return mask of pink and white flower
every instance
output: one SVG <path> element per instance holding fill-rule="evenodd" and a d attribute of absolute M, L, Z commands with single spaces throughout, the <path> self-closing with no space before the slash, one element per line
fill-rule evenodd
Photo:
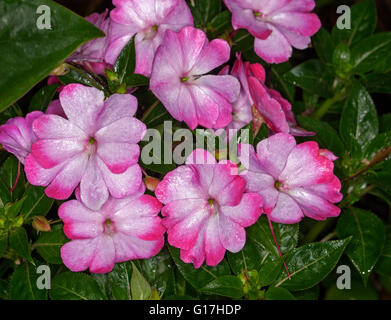
<path fill-rule="evenodd" d="M 108 10 L 100 14 L 98 13 L 94 13 L 87 17 L 85 19 L 94 25 L 105 33 L 105 37 L 95 39 L 90 41 L 83 45 L 73 54 L 69 57 L 68 61 L 75 62 L 81 64 L 88 70 L 94 73 L 99 74 L 105 74 L 105 68 L 110 68 L 110 66 L 105 60 L 106 51 L 108 47 L 111 37 L 110 33 L 111 27 L 111 21 L 108 17 Z"/>
<path fill-rule="evenodd" d="M 193 130 L 199 125 L 209 128 L 222 128 L 228 125 L 232 119 L 232 102 L 236 100 L 240 91 L 239 81 L 235 77 L 228 75 L 204 75 L 229 60 L 230 54 L 230 48 L 227 42 L 220 39 L 216 39 L 209 42 L 203 31 L 192 27 L 185 27 L 178 33 L 167 30 L 162 44 L 156 54 L 150 84 L 150 89 L 162 102 L 171 115 L 179 121 L 183 121 Z"/>
<path fill-rule="evenodd" d="M 247 170 L 242 173 L 247 182 L 246 192 L 258 193 L 264 200 L 264 211 L 272 221 L 283 223 L 297 223 L 305 216 L 318 220 L 323 220 L 329 217 L 335 217 L 339 215 L 341 209 L 333 204 L 339 202 L 342 198 L 340 191 L 341 185 L 340 181 L 333 173 L 333 160 L 335 156 L 327 150 L 319 149 L 318 144 L 312 141 L 302 143 L 297 145 L 293 136 L 283 133 L 278 133 L 260 142 L 257 146 L 257 154 L 251 145 L 245 144 L 240 145 L 239 158 Z"/>
<path fill-rule="evenodd" d="M 38 139 L 32 146 L 31 153 L 26 160 L 25 169 L 28 180 L 32 185 L 49 186 L 44 190 L 47 196 L 57 199 L 66 199 L 71 195 L 76 186 L 80 183 L 81 199 L 88 208 L 98 210 L 108 198 L 110 193 L 114 198 L 120 198 L 128 196 L 137 191 L 142 181 L 141 169 L 137 163 L 140 151 L 138 144 L 146 132 L 146 126 L 140 121 L 133 117 L 137 109 L 137 101 L 134 96 L 127 94 L 115 94 L 104 101 L 104 93 L 98 89 L 77 84 L 70 84 L 65 87 L 60 94 L 60 101 L 67 118 L 56 115 L 44 115 L 33 122 L 33 130 Z"/>
<path fill-rule="evenodd" d="M 251 64 L 248 62 L 243 62 L 240 55 L 237 55 L 237 59 L 234 64 L 231 74 L 240 80 L 241 90 L 238 100 L 233 103 L 233 120 L 226 128 L 234 128 L 238 129 L 246 125 L 253 119 L 252 106 L 255 106 L 270 129 L 275 132 L 283 132 L 298 136 L 307 136 L 314 135 L 314 132 L 310 132 L 298 127 L 293 113 L 291 104 L 285 99 L 281 95 L 278 91 L 266 87 L 265 82 L 265 71 L 262 65 L 257 63 Z"/>
<path fill-rule="evenodd" d="M 163 247 L 165 230 L 158 215 L 163 205 L 155 198 L 148 195 L 143 195 L 145 188 L 143 187 L 133 196 L 117 199 L 110 197 L 100 210 L 94 211 L 88 208 L 79 200 L 71 200 L 62 204 L 59 209 L 59 215 L 64 223 L 64 232 L 68 238 L 73 239 L 61 247 L 61 256 L 65 265 L 72 271 L 77 272 L 88 269 L 94 273 L 106 273 L 111 271 L 116 263 L 137 259 L 145 259 L 156 255 Z"/>
<path fill-rule="evenodd" d="M 162 210 L 163 222 L 167 229 L 168 241 L 171 245 L 181 249 L 180 256 L 184 262 L 194 264 L 195 268 L 199 268 L 206 259 L 206 265 L 215 266 L 223 259 L 226 250 L 237 252 L 243 248 L 246 240 L 246 236 L 244 228 L 254 224 L 262 213 L 262 197 L 254 193 L 248 193 L 244 192 L 246 184 L 245 180 L 237 174 L 232 174 L 233 171 L 238 171 L 236 165 L 230 162 L 223 162 L 217 163 L 214 157 L 207 151 L 197 148 L 188 158 L 186 164 L 168 173 L 157 187 L 155 193 L 157 198 L 165 205 Z"/>
<path fill-rule="evenodd" d="M 180 31 L 184 26 L 193 26 L 193 19 L 189 8 L 184 0 L 145 0 L 141 1 L 135 0 L 112 0 L 115 7 L 111 12 L 111 19 L 114 21 L 112 25 L 110 43 L 106 56 L 106 60 L 113 65 L 123 48 L 135 34 L 137 34 L 135 39 L 136 57 L 136 66 L 135 73 L 142 74 L 146 76 L 150 76 L 155 53 L 162 41 L 166 30 Z"/>
<path fill-rule="evenodd" d="M 0 126 L 0 143 L 4 149 L 11 153 L 15 155 L 20 162 L 24 164 L 25 162 L 25 158 L 29 155 L 31 150 L 31 146 L 37 139 L 32 129 L 32 124 L 35 120 L 43 115 L 43 113 L 39 111 L 35 111 L 27 114 L 25 118 L 21 117 L 16 117 L 8 120 L 4 125 Z"/>
<path fill-rule="evenodd" d="M 299 49 L 303 49 L 307 48 L 310 42 L 310 37 L 316 33 L 321 27 L 321 23 L 316 14 L 310 12 L 315 8 L 315 0 L 259 0 L 255 1 L 249 0 L 224 0 L 225 4 L 232 13 L 232 22 L 234 29 L 247 29 L 255 38 L 254 47 L 256 54 L 269 63 L 280 63 L 288 60 L 292 53 L 292 47 Z"/>

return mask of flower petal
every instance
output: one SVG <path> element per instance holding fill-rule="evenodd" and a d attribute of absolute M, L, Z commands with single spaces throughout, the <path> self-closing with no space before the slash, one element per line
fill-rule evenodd
<path fill-rule="evenodd" d="M 60 98 L 61 104 L 68 119 L 82 130 L 89 135 L 93 134 L 96 130 L 97 124 L 97 118 L 104 105 L 104 93 L 96 88 L 84 86 L 80 84 L 69 84 L 63 88 L 60 94 Z"/>

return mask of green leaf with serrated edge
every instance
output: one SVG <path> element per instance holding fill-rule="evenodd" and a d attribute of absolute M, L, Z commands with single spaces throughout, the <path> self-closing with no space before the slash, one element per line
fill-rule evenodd
<path fill-rule="evenodd" d="M 23 216 L 25 221 L 29 221 L 32 217 L 37 216 L 45 216 L 49 211 L 53 205 L 54 199 L 47 197 L 44 191 L 45 187 L 34 186 L 30 185 L 24 194 L 26 198 L 23 205 L 21 212 Z"/>
<path fill-rule="evenodd" d="M 37 285 L 37 280 L 40 275 L 36 271 L 36 267 L 26 261 L 17 266 L 10 278 L 9 287 L 9 293 L 10 299 L 15 300 L 47 300 L 47 289 L 39 289 Z"/>
<path fill-rule="evenodd" d="M 3 110 L 23 95 L 37 83 L 42 80 L 82 44 L 92 39 L 104 36 L 104 33 L 83 18 L 51 0 L 9 0 L 0 2 L 0 14 L 3 26 L 0 30 L 0 41 L 2 45 L 0 56 L 2 63 L 2 71 L 5 76 L 0 78 L 0 110 Z M 37 19 L 43 14 L 37 14 L 37 7 L 45 5 L 50 8 L 50 29 L 37 28 Z"/>
<path fill-rule="evenodd" d="M 247 235 L 251 240 L 263 247 L 275 257 L 280 257 L 268 223 L 266 216 L 262 216 L 255 224 L 246 230 Z M 292 250 L 296 247 L 298 239 L 299 224 L 282 224 L 272 222 L 273 228 L 278 243 L 282 252 L 286 253 Z"/>
<path fill-rule="evenodd" d="M 96 280 L 92 277 L 86 274 L 73 272 L 65 272 L 55 276 L 52 281 L 52 286 L 49 292 L 50 298 L 53 300 L 105 300 L 105 295 L 101 290 Z"/>
<path fill-rule="evenodd" d="M 19 178 L 16 186 L 11 193 L 10 191 L 14 184 L 16 180 L 18 169 L 18 160 L 14 157 L 10 155 L 0 168 L 0 198 L 3 204 L 5 204 L 8 202 L 13 201 L 21 197 L 24 191 L 24 184 L 25 182 L 23 170 L 21 167 Z"/>
<path fill-rule="evenodd" d="M 288 292 L 290 291 L 286 289 L 281 287 L 275 288 L 276 287 L 271 287 L 266 291 L 265 296 L 265 300 L 295 300 L 295 298 L 292 293 Z"/>
<path fill-rule="evenodd" d="M 391 228 L 390 226 L 387 230 L 386 237 L 386 241 L 384 247 L 377 263 L 375 267 L 376 272 L 386 276 L 391 277 Z"/>
<path fill-rule="evenodd" d="M 207 285 L 200 289 L 203 292 L 209 294 L 215 294 L 235 299 L 239 299 L 243 296 L 243 292 L 242 285 L 241 281 L 235 276 L 230 275 L 226 275 L 215 279 L 208 283 Z"/>
<path fill-rule="evenodd" d="M 31 100 L 29 108 L 29 112 L 36 111 L 40 111 L 45 112 L 51 101 L 52 101 L 55 94 L 59 86 L 59 84 L 53 84 L 44 87 L 39 90 L 38 91 L 33 97 Z"/>
<path fill-rule="evenodd" d="M 330 34 L 326 29 L 322 28 L 312 37 L 312 42 L 316 52 L 319 57 L 323 63 L 330 64 L 332 63 L 333 54 L 335 46 Z"/>
<path fill-rule="evenodd" d="M 132 263 L 132 270 L 131 283 L 131 287 L 132 299 L 135 300 L 145 300 L 149 298 L 151 294 L 152 290 L 150 285 L 144 277 L 137 268 L 133 262 Z"/>
<path fill-rule="evenodd" d="M 331 96 L 332 92 L 331 90 L 333 78 L 330 73 L 328 69 L 320 60 L 311 59 L 295 67 L 291 70 L 283 75 L 283 79 L 288 82 L 305 90 L 309 91 L 322 97 L 327 98 Z"/>
<path fill-rule="evenodd" d="M 377 63 L 387 58 L 391 50 L 391 32 L 378 33 L 372 36 L 361 41 L 351 48 L 351 62 L 353 66 L 353 70 L 358 73 L 365 73 L 370 71 L 374 69 Z"/>
<path fill-rule="evenodd" d="M 290 273 L 291 281 L 286 273 L 285 269 L 282 270 L 280 276 L 274 284 L 275 287 L 282 286 L 292 291 L 308 289 L 316 285 L 328 275 L 333 269 L 339 260 L 342 254 L 351 239 L 349 238 L 342 240 L 313 243 L 305 245 L 294 250 L 284 257 L 287 267 Z"/>
<path fill-rule="evenodd" d="M 378 133 L 378 121 L 376 108 L 370 96 L 363 86 L 360 83 L 356 82 L 350 92 L 343 109 L 340 121 L 340 134 L 348 150 L 352 153 L 353 157 L 361 159 L 362 153 L 365 149 L 376 136 Z"/>
<path fill-rule="evenodd" d="M 337 225 L 337 233 L 339 238 L 344 238 L 352 235 L 352 239 L 346 250 L 348 256 L 363 278 L 364 285 L 366 285 L 368 278 L 372 271 L 383 249 L 385 242 L 385 227 L 381 220 L 374 214 L 372 212 L 356 208 L 349 208 L 339 217 Z"/>
<path fill-rule="evenodd" d="M 168 247 L 171 255 L 174 261 L 180 272 L 183 276 L 195 289 L 199 290 L 206 286 L 210 282 L 222 276 L 231 274 L 229 266 L 225 259 L 220 262 L 216 267 L 210 267 L 203 265 L 198 269 L 195 269 L 193 265 L 189 263 L 184 263 L 180 258 L 179 253 L 179 249 L 169 246 Z"/>
<path fill-rule="evenodd" d="M 32 257 L 31 258 L 30 246 L 27 234 L 25 229 L 21 227 L 19 227 L 11 230 L 9 236 L 9 244 L 12 249 L 19 255 L 26 259 L 30 262 L 34 264 Z"/>
<path fill-rule="evenodd" d="M 64 234 L 61 225 L 57 225 L 52 228 L 52 231 L 48 232 L 43 232 L 39 237 L 37 241 L 33 245 L 41 256 L 43 258 L 49 263 L 56 264 L 61 264 L 62 262 L 60 253 L 60 249 L 68 240 Z"/>
<path fill-rule="evenodd" d="M 345 147 L 343 143 L 336 130 L 327 123 L 317 119 L 301 116 L 297 116 L 298 124 L 303 128 L 307 130 L 315 132 L 317 134 L 310 139 L 318 142 L 321 148 L 326 148 L 330 150 L 339 157 L 343 156 L 345 152 Z"/>
<path fill-rule="evenodd" d="M 362 39 L 371 35 L 375 31 L 377 20 L 377 15 L 376 8 L 375 4 L 373 0 L 363 0 L 365 1 L 360 1 L 351 7 L 350 18 L 351 24 L 350 28 L 345 28 L 341 29 L 337 27 L 337 25 L 333 28 L 332 33 L 333 39 L 337 42 L 345 41 L 349 46 L 354 43 Z"/>
<path fill-rule="evenodd" d="M 123 83 L 126 77 L 133 75 L 136 65 L 136 60 L 135 41 L 136 33 L 129 41 L 122 50 L 115 62 L 113 66 L 113 70 L 116 74 L 117 72 L 119 84 Z"/>

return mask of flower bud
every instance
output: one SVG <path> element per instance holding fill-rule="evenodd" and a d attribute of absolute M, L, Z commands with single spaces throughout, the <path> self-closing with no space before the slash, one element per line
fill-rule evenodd
<path fill-rule="evenodd" d="M 43 216 L 35 216 L 33 219 L 32 225 L 35 230 L 45 232 L 50 232 L 51 230 L 50 224 L 49 223 L 47 219 Z"/>
<path fill-rule="evenodd" d="M 160 182 L 160 180 L 156 178 L 150 176 L 146 176 L 143 180 L 145 184 L 147 189 L 150 191 L 154 192 L 157 186 Z"/>

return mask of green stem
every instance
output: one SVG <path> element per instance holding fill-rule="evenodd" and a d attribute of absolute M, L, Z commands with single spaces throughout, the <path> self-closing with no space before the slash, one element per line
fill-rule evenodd
<path fill-rule="evenodd" d="M 342 90 L 336 94 L 331 98 L 330 98 L 323 102 L 319 109 L 317 109 L 314 113 L 314 117 L 318 119 L 320 119 L 328 112 L 329 108 L 335 104 L 335 103 L 340 101 L 344 99 L 345 97 L 345 90 Z"/>

